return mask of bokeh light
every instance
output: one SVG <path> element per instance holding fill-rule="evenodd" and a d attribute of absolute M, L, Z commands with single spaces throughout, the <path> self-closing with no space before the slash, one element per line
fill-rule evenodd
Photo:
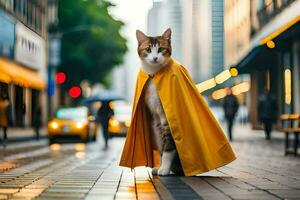
<path fill-rule="evenodd" d="M 72 86 L 74 87 L 70 88 L 69 93 L 69 95 L 73 98 L 78 98 L 81 94 L 81 88 L 77 86 Z"/>
<path fill-rule="evenodd" d="M 271 40 L 270 39 L 267 43 L 267 47 L 271 49 L 275 48 L 275 42 Z"/>
<path fill-rule="evenodd" d="M 56 78 L 55 76 L 56 82 L 57 84 L 61 84 L 65 83 L 66 79 L 66 74 L 62 72 L 58 72 L 57 74 L 56 72 Z"/>
<path fill-rule="evenodd" d="M 238 71 L 237 68 L 231 68 L 230 71 L 231 76 L 237 76 L 238 75 Z"/>

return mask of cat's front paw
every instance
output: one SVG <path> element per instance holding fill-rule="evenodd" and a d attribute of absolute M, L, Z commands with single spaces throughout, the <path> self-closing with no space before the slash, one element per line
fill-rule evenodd
<path fill-rule="evenodd" d="M 167 168 L 160 167 L 157 172 L 157 174 L 161 176 L 165 176 L 170 174 L 170 170 L 171 169 Z"/>

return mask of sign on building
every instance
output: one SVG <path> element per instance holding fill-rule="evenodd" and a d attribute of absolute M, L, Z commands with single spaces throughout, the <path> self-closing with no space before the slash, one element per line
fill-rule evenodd
<path fill-rule="evenodd" d="M 46 67 L 46 49 L 45 40 L 25 26 L 21 23 L 17 23 L 16 26 L 16 39 L 15 52 L 15 56 L 14 56 L 16 61 L 26 66 L 36 70 L 43 69 Z"/>

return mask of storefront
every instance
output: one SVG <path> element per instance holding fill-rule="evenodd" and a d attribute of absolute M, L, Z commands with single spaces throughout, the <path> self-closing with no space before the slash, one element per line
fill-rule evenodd
<path fill-rule="evenodd" d="M 6 92 L 10 98 L 10 100 L 13 106 L 14 118 L 15 123 L 14 125 L 22 127 L 25 125 L 28 126 L 33 123 L 31 120 L 34 112 L 35 114 L 38 106 L 44 106 L 39 103 L 42 101 L 40 97 L 40 93 L 44 90 L 46 86 L 44 80 L 39 77 L 37 72 L 31 71 L 14 63 L 11 61 L 4 58 L 0 58 L 0 70 L 1 74 L 5 74 L 8 78 L 9 82 L 1 82 L 1 92 Z"/>
<path fill-rule="evenodd" d="M 45 41 L 39 36 L 21 23 L 17 22 L 0 9 L 0 54 L 0 93 L 7 93 L 12 106 L 13 116 L 14 121 L 13 126 L 24 127 L 30 127 L 36 114 L 40 106 L 42 112 L 46 112 L 45 107 L 46 107 L 44 98 L 45 94 L 44 90 L 46 87 L 46 50 Z"/>
<path fill-rule="evenodd" d="M 249 73 L 251 76 L 251 89 L 250 94 L 251 98 L 251 102 L 249 106 L 250 120 L 254 128 L 261 128 L 258 119 L 257 111 L 259 95 L 263 93 L 265 89 L 269 90 L 271 94 L 275 97 L 277 101 L 279 114 L 300 113 L 300 16 L 297 16 L 276 29 L 265 37 L 261 38 L 258 45 L 254 46 L 244 58 L 235 66 L 239 71 L 239 73 Z"/>

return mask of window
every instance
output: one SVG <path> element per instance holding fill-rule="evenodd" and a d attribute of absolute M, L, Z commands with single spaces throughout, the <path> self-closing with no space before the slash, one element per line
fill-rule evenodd
<path fill-rule="evenodd" d="M 5 8 L 10 10 L 14 9 L 14 0 L 3 0 L 1 1 Z"/>
<path fill-rule="evenodd" d="M 263 9 L 265 5 L 265 4 L 264 0 L 258 0 L 257 7 L 257 11 L 259 11 Z"/>

